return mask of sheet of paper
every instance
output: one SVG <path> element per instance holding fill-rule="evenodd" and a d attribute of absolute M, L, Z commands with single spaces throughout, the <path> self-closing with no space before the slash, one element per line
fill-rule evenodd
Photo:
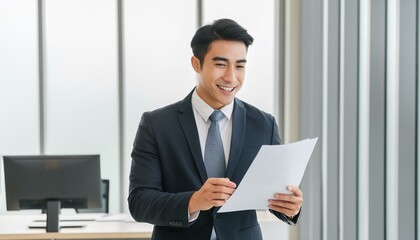
<path fill-rule="evenodd" d="M 289 144 L 281 145 L 263 145 L 254 160 L 241 182 L 234 193 L 224 205 L 219 210 L 217 213 L 256 209 L 268 209 L 268 199 L 273 198 L 275 193 L 291 193 L 286 190 L 286 185 L 299 185 L 303 177 L 307 164 L 316 144 L 318 138 L 308 139 Z"/>

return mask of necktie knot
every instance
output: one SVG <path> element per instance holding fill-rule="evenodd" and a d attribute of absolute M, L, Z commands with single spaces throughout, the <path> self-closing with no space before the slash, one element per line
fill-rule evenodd
<path fill-rule="evenodd" d="M 210 116 L 211 121 L 213 122 L 217 122 L 222 119 L 224 115 L 223 112 L 222 112 L 219 110 L 215 110 Z"/>

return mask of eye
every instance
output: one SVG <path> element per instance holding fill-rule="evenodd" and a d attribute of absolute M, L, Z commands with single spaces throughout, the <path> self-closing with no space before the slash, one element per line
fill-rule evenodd
<path fill-rule="evenodd" d="M 216 63 L 215 65 L 218 67 L 224 67 L 227 66 L 223 63 Z"/>
<path fill-rule="evenodd" d="M 235 67 L 242 69 L 246 68 L 245 67 L 244 65 L 238 65 Z"/>

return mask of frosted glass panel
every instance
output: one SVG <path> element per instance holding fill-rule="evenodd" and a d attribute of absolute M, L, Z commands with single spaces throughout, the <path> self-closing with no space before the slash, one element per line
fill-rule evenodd
<path fill-rule="evenodd" d="M 131 163 L 131 157 L 132 145 L 140 118 L 143 112 L 155 109 L 182 99 L 190 92 L 195 85 L 195 73 L 190 64 L 192 53 L 189 45 L 196 28 L 196 0 L 125 0 L 124 5 L 124 38 L 125 88 L 125 149 L 124 153 L 125 159 L 125 190 L 124 200 L 128 194 L 128 175 Z"/>
<path fill-rule="evenodd" d="M 45 133 L 45 151 L 49 154 L 101 154 L 101 172 L 102 178 L 110 179 L 110 212 L 119 212 L 120 197 L 119 178 L 118 101 L 117 6 L 115 0 L 45 0 L 45 98 L 46 102 Z"/>
<path fill-rule="evenodd" d="M 2 0 L 0 3 L 0 212 L 5 211 L 4 184 L 3 177 L 2 156 L 7 155 L 30 154 L 38 154 L 40 149 L 39 136 L 39 105 L 38 73 L 37 8 L 37 2 L 28 0 L 14 1 L 16 0 Z"/>
<path fill-rule="evenodd" d="M 38 77 L 38 50 L 37 17 L 37 2 L 26 0 L 19 1 L 9 0 L 2 0 L 0 3 L 0 111 L 0 156 L 6 154 L 39 154 L 39 100 Z"/>
<path fill-rule="evenodd" d="M 247 73 L 243 87 L 237 96 L 241 99 L 267 112 L 274 114 L 274 96 L 275 92 L 274 87 L 274 58 L 274 16 L 275 12 L 274 7 L 274 0 L 203 0 L 203 24 L 207 24 L 212 22 L 216 19 L 223 18 L 230 18 L 236 21 L 242 26 L 247 29 L 250 34 L 255 38 L 254 43 L 249 47 L 247 59 Z"/>

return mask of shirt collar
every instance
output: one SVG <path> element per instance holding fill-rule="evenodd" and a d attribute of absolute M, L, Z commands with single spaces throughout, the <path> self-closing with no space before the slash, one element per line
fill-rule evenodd
<path fill-rule="evenodd" d="M 207 104 L 204 100 L 199 97 L 195 89 L 192 96 L 191 100 L 193 108 L 196 110 L 203 119 L 203 120 L 207 122 L 211 114 L 213 113 L 214 109 Z M 230 121 L 233 110 L 234 102 L 233 100 L 230 104 L 226 105 L 219 110 L 223 112 L 224 116 L 228 118 Z"/>

